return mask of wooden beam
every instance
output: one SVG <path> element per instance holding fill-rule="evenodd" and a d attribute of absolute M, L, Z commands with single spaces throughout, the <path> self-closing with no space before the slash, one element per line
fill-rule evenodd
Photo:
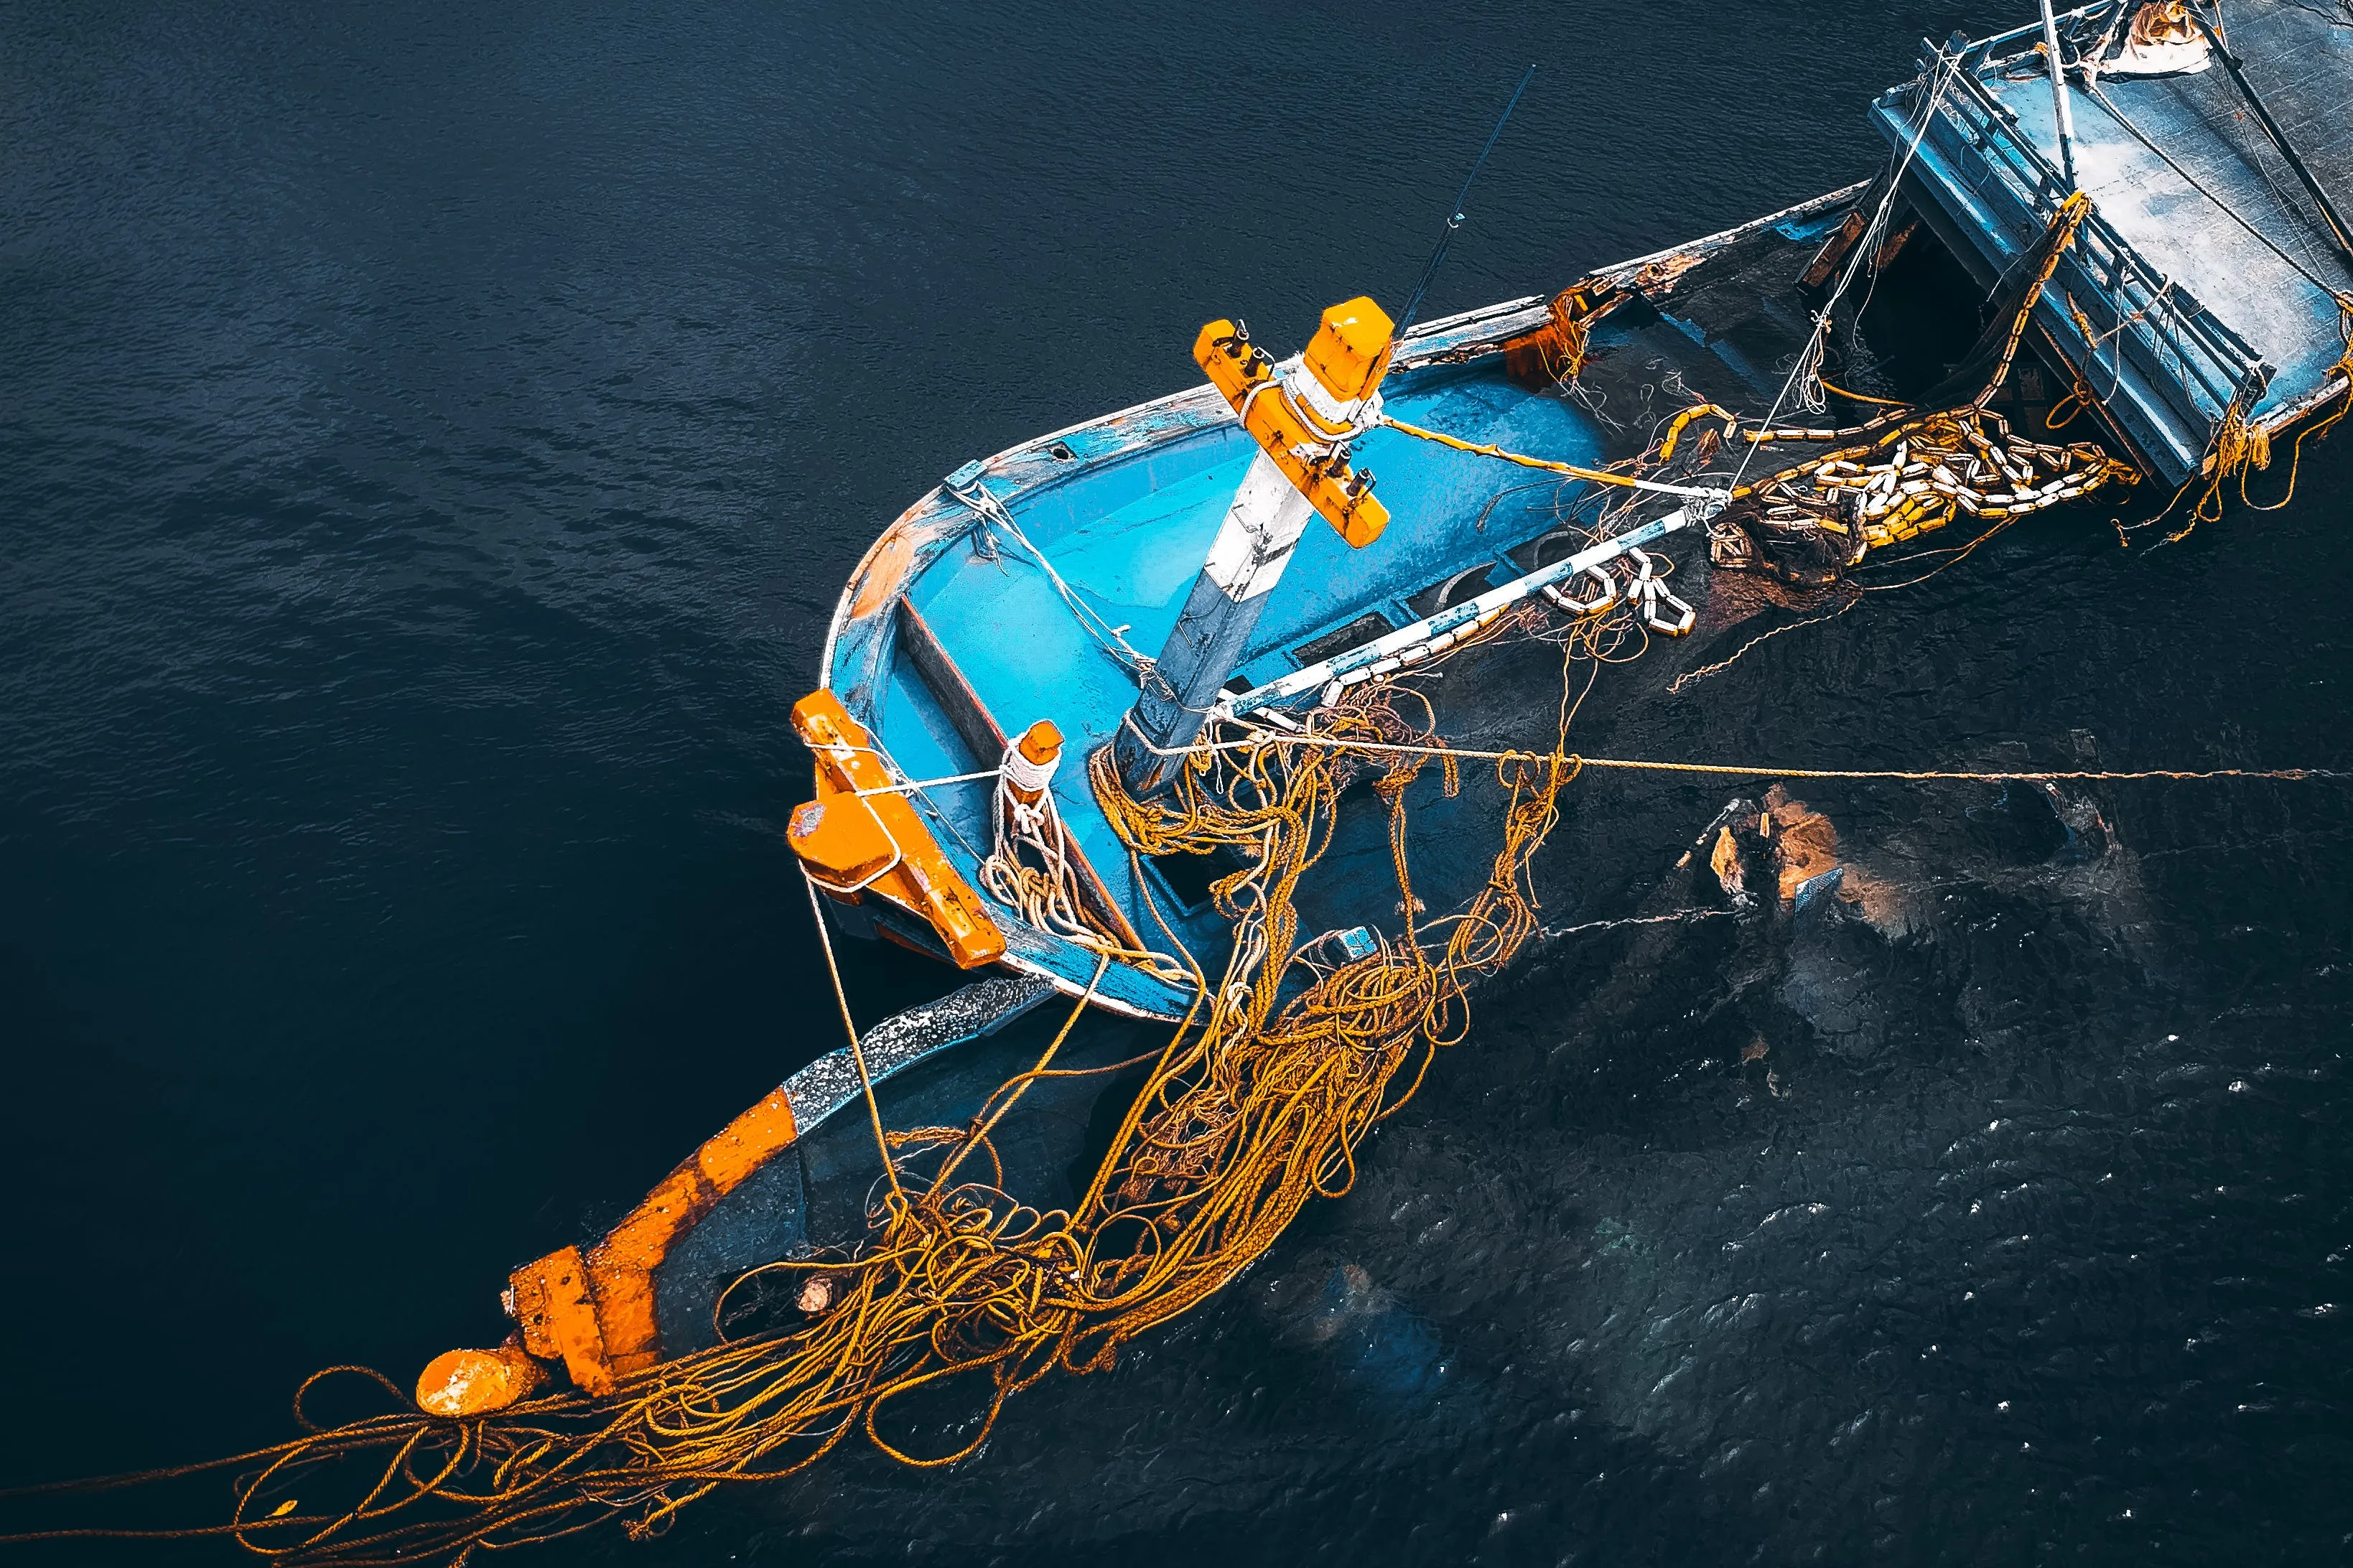
<path fill-rule="evenodd" d="M 918 610 L 902 595 L 896 605 L 900 626 L 899 645 L 980 767 L 995 766 L 1008 747 L 1008 738 Z M 1145 951 L 1145 943 L 1114 901 L 1073 835 L 1063 828 L 1063 846 L 1069 860 L 1078 874 L 1079 893 L 1090 911 L 1132 949 Z"/>
<path fill-rule="evenodd" d="M 1887 190 L 1888 174 L 1883 171 L 1859 196 L 1853 207 L 1831 232 L 1799 278 L 1800 288 L 1820 289 L 1830 283 L 1855 244 L 1862 238 Z"/>

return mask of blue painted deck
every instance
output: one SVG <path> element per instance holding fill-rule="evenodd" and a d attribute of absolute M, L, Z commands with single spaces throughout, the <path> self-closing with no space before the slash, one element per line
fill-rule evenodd
<path fill-rule="evenodd" d="M 1067 761 L 1053 785 L 1065 819 L 1113 899 L 1139 931 L 1157 939 L 1155 907 L 1198 949 L 1222 933 L 1206 909 L 1187 915 L 1166 882 L 1147 868 L 1142 879 L 1092 802 L 1080 759 L 1109 741 L 1138 693 L 1134 677 L 1066 607 L 1049 575 L 1022 546 L 950 498 L 939 500 L 941 543 L 902 590 L 1002 729 L 1016 733 L 1038 718 L 1052 719 L 1069 737 Z M 1075 456 L 1026 486 L 1015 475 L 985 472 L 982 479 L 1067 584 L 1136 648 L 1155 653 L 1172 626 L 1250 458 L 1251 445 L 1231 419 L 1178 424 L 1137 446 L 1068 433 L 1059 439 Z M 1486 566 L 1496 583 L 1519 573 L 1506 553 L 1557 526 L 1555 501 L 1584 489 L 1383 430 L 1358 442 L 1359 462 L 1375 469 L 1394 519 L 1380 541 L 1356 552 L 1322 523 L 1313 524 L 1262 618 L 1242 669 L 1258 679 L 1306 663 L 1292 650 L 1372 611 L 1400 626 L 1417 617 L 1405 601 L 1464 572 Z M 1558 395 L 1536 395 L 1505 379 L 1499 356 L 1393 374 L 1388 405 L 1398 417 L 1476 440 L 1577 463 L 1598 460 L 1601 443 L 1589 417 Z M 871 691 L 877 732 L 911 778 L 942 777 L 993 765 L 958 736 L 913 661 L 895 650 Z M 943 842 L 956 859 L 976 861 L 988 847 L 988 785 L 977 784 L 926 791 Z M 837 689 L 854 681 L 858 650 L 837 647 Z M 1539 481 L 1497 501 L 1499 489 Z"/>
<path fill-rule="evenodd" d="M 2037 325 L 2103 399 L 2120 430 L 2166 483 L 2181 483 L 2202 461 L 2214 426 L 2249 374 L 2271 377 L 2252 412 L 2260 423 L 2288 417 L 2324 395 L 2344 345 L 2331 289 L 2353 289 L 2353 276 L 2332 249 L 2316 211 L 2217 62 L 2195 76 L 2099 80 L 2116 112 L 2071 79 L 2077 175 L 2098 212 L 2037 311 Z M 1941 100 L 1906 183 L 1906 192 L 1951 248 L 1988 281 L 2034 244 L 2065 192 L 2048 78 L 2018 63 L 2040 38 L 2040 25 L 1972 45 L 1965 68 Z M 2342 209 L 2353 183 L 2353 26 L 2289 0 L 2235 0 L 2228 14 L 2232 42 L 2252 80 Z M 1918 129 L 1912 91 L 1898 89 L 1874 105 L 1873 122 L 1900 151 Z M 2106 24 L 2108 5 L 2071 14 L 2086 37 Z M 2232 216 L 2233 211 L 2328 287 L 2309 280 Z M 2194 185 L 2133 134 L 2136 128 L 2197 179 Z M 2064 304 L 2070 298 L 2094 326 L 2089 341 Z"/>
<path fill-rule="evenodd" d="M 935 490 L 893 523 L 855 574 L 828 642 L 825 680 L 912 780 L 992 768 L 1003 734 L 1050 718 L 1070 740 L 1054 790 L 1064 818 L 1111 901 L 1148 944 L 1166 950 L 1164 918 L 1207 965 L 1222 962 L 1224 930 L 1208 908 L 1186 909 L 1158 868 L 1135 866 L 1092 802 L 1082 759 L 1110 741 L 1138 693 L 1135 675 L 1062 600 L 1034 546 L 1105 626 L 1146 656 L 1161 648 L 1252 451 L 1223 402 L 1205 385 L 1026 444 L 959 473 L 1008 512 L 1027 544 L 947 489 Z M 2197 470 L 2234 397 L 2274 424 L 2323 398 L 2342 344 L 2332 289 L 2353 287 L 2310 208 L 2218 65 L 2198 77 L 2105 82 L 2116 113 L 2073 89 L 2083 182 L 2097 205 L 2035 309 L 2047 345 L 2091 384 L 2111 428 L 2158 479 L 2177 484 Z M 1484 569 L 1450 596 L 1463 598 L 1526 569 L 1511 553 L 1554 529 L 1583 487 L 1379 430 L 1356 445 L 1394 518 L 1383 538 L 1359 552 L 1312 522 L 1236 678 L 1255 686 L 1438 609 L 1432 590 Z M 1939 80 L 1902 194 L 1955 255 L 1989 287 L 2038 242 L 2064 196 L 2047 78 L 2029 68 L 2038 26 L 1967 46 L 1959 68 L 1882 97 L 1872 114 L 1898 151 L 1911 145 Z M 1850 205 L 1861 186 L 1611 271 L 1659 308 L 1604 322 L 1594 348 L 1608 362 L 1615 334 L 1682 330 L 1704 353 L 1683 371 L 1768 403 L 1778 378 L 1769 364 L 1805 331 L 1796 260 Z M 1472 440 L 1577 463 L 1603 458 L 1603 435 L 1575 404 L 1508 380 L 1499 347 L 1545 321 L 1545 300 L 1526 299 L 1426 327 L 1406 344 L 1386 390 L 1398 417 Z M 2289 0 L 2233 0 L 2232 40 L 2323 182 L 2353 186 L 2353 31 Z M 922 788 L 910 796 L 968 879 L 989 847 L 989 785 L 978 782 Z M 1095 969 L 1092 953 L 1005 921 L 1009 963 L 1075 994 Z M 1185 991 L 1113 964 L 1101 996 L 1114 1009 L 1167 1017 L 1184 1010 Z M 1734 301 L 1676 295 L 1673 280 L 1707 256 L 1724 256 Z M 2207 197 L 2133 136 L 2126 120 L 2162 145 L 2214 194 Z M 2112 14 L 2105 5 L 2070 14 L 2071 36 L 2088 42 Z M 1367 878 L 1386 876 L 1385 846 L 1336 847 L 1335 860 L 1362 852 Z M 955 670 L 945 684 L 915 630 L 918 616 Z M 1793 254 L 1737 249 L 1771 228 Z M 2317 284 L 2272 253 L 2264 239 L 2299 257 Z M 2265 237 L 2251 236 L 2218 203 L 2241 212 Z"/>

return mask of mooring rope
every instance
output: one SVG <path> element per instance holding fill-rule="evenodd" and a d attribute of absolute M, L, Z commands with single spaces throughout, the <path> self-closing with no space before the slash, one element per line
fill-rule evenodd
<path fill-rule="evenodd" d="M 2140 780 L 2199 781 L 2237 779 L 2295 782 L 2353 779 L 2353 773 L 2315 768 L 2003 771 L 1833 769 L 1588 756 L 1574 752 L 1512 749 L 1486 750 L 1356 740 L 1266 729 L 1241 739 L 1198 742 L 1188 749 L 1153 749 L 1163 756 L 1208 755 L 1272 747 L 1306 746 L 1469 761 L 1563 764 L 1571 770 L 1595 769 L 1740 777 L 1902 782 L 2118 782 Z"/>
<path fill-rule="evenodd" d="M 1511 451 L 1497 445 L 1476 443 L 1425 428 L 1384 416 L 1379 424 L 1405 435 L 1475 455 L 1599 483 L 1689 499 L 1718 501 L 1725 494 L 1724 489 L 1660 482 Z"/>
<path fill-rule="evenodd" d="M 1784 634 L 1823 624 L 1843 616 L 1863 601 L 1861 593 L 1852 595 L 1835 610 L 1780 626 L 1752 637 L 1726 658 L 1681 673 L 1668 686 L 1668 695 L 1678 695 L 1688 686 L 1726 669 L 1755 647 Z"/>
<path fill-rule="evenodd" d="M 1657 915 L 1597 920 L 1559 927 L 1543 927 L 1535 934 L 1538 940 L 1547 941 L 1595 931 L 1645 926 L 1689 923 L 1700 921 L 1733 917 L 1739 911 L 1730 909 L 1703 909 L 1683 910 Z"/>

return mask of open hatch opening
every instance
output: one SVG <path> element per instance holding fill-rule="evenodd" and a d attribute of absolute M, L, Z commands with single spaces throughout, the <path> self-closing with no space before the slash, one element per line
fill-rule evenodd
<path fill-rule="evenodd" d="M 1388 617 L 1373 611 L 1292 649 L 1291 656 L 1301 668 L 1329 659 L 1396 629 Z"/>
<path fill-rule="evenodd" d="M 1177 853 L 1149 858 L 1149 862 L 1187 914 L 1209 905 L 1211 883 L 1243 868 L 1247 863 L 1232 847 L 1222 847 L 1207 854 Z"/>

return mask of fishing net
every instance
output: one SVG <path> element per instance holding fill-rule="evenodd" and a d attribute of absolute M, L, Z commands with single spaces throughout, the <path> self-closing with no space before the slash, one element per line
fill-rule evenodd
<path fill-rule="evenodd" d="M 1088 759 L 1095 797 L 1131 856 L 1218 855 L 1232 867 L 1210 889 L 1232 942 L 1214 976 L 1159 922 L 1197 998 L 1165 1049 L 1118 1067 L 1147 1069 L 1106 1154 L 1072 1207 L 1041 1211 L 1008 1190 L 992 1134 L 1053 1066 L 1086 998 L 1031 1068 L 1006 1081 L 965 1127 L 885 1128 L 870 1090 L 865 1102 L 883 1165 L 863 1237 L 849 1247 L 752 1269 L 720 1298 L 718 1345 L 619 1377 L 607 1396 L 558 1394 L 470 1418 L 401 1410 L 329 1426 L 311 1422 L 304 1406 L 321 1379 L 368 1372 L 333 1368 L 305 1384 L 295 1406 L 304 1436 L 233 1459 L 92 1486 L 237 1469 L 232 1520 L 189 1534 L 228 1536 L 260 1555 L 317 1568 L 465 1562 L 479 1551 L 552 1539 L 617 1521 L 635 1537 L 662 1532 L 683 1507 L 728 1482 L 781 1479 L 807 1468 L 854 1435 L 913 1467 L 949 1466 L 980 1449 L 1011 1396 L 1052 1374 L 1108 1369 L 1126 1342 L 1201 1303 L 1263 1254 L 1309 1200 L 1348 1192 L 1366 1133 L 1413 1095 L 1437 1052 L 1466 1037 L 1471 986 L 1510 963 L 1538 930 L 1529 864 L 1557 819 L 1560 792 L 1579 769 L 1566 742 L 1581 696 L 1568 672 L 1631 657 L 1648 638 L 1633 596 L 1554 599 L 1487 616 L 1412 670 L 1336 690 L 1290 729 L 1212 720 L 1162 796 L 1137 800 L 1123 788 L 1107 748 Z M 1711 404 L 1688 407 L 1621 476 L 1660 471 L 1695 423 L 1706 449 L 1804 443 L 1830 448 L 1732 489 L 1710 542 L 1732 564 L 1842 566 L 1963 514 L 2005 520 L 2133 476 L 2094 446 L 2022 442 L 1987 407 L 2012 363 L 2034 301 L 2089 208 L 2079 196 L 2065 205 L 1959 374 L 1983 377 L 1978 395 L 1955 405 L 1889 405 L 1862 424 L 1829 429 L 1753 426 Z M 1561 644 L 1566 679 L 1550 749 L 1481 753 L 1502 794 L 1499 838 L 1485 882 L 1461 909 L 1425 919 L 1409 875 L 1408 794 L 1434 762 L 1448 797 L 1461 791 L 1467 758 L 1448 748 L 1414 679 L 1477 643 L 1513 633 Z M 1332 960 L 1331 932 L 1301 941 L 1300 883 L 1330 848 L 1353 784 L 1386 817 L 1400 917 L 1395 933 L 1365 932 L 1361 955 Z M 1129 950 L 1087 921 L 1050 858 L 1033 900 L 1110 963 Z M 916 1451 L 914 1408 L 942 1396 L 977 1415 L 944 1451 Z M 1588 289 L 1554 312 L 1572 329 L 1546 360 L 1574 376 L 1603 296 Z M 1640 497 L 1620 486 L 1584 533 L 1605 536 Z M 1061 844 L 1060 825 L 1040 822 L 1032 851 Z"/>
<path fill-rule="evenodd" d="M 2092 442 L 2036 441 L 2018 436 L 1989 405 L 2007 383 L 2039 300 L 2094 206 L 2080 192 L 2066 199 L 1991 300 L 1985 331 L 1938 383 L 1913 404 L 1847 390 L 1823 379 L 1820 363 L 1832 315 L 1826 307 L 1796 358 L 1784 400 L 1817 411 L 1831 392 L 1877 412 L 1842 427 L 1777 424 L 1780 401 L 1764 420 L 1752 420 L 1714 403 L 1694 400 L 1662 421 L 1661 435 L 1645 450 L 1599 473 L 1386 420 L 1398 433 L 1528 467 L 1546 468 L 1616 488 L 1620 498 L 1598 521 L 1615 522 L 1641 498 L 1630 492 L 1676 471 L 1694 484 L 1719 451 L 1746 449 L 1729 482 L 1708 493 L 1724 502 L 1708 525 L 1714 564 L 1761 573 L 1805 588 L 1834 585 L 1873 550 L 1899 545 L 1966 516 L 1994 522 L 1985 537 L 2021 517 L 2138 478 L 2137 470 Z M 1566 395 L 1577 399 L 1593 327 L 1641 285 L 1640 274 L 1630 283 L 1590 278 L 1554 299 L 1542 329 L 1505 348 L 1516 373 L 1540 372 Z M 1743 479 L 1759 454 L 1795 447 L 1800 451 L 1755 479 Z"/>
<path fill-rule="evenodd" d="M 1103 751 L 1090 765 L 1096 795 L 1133 854 L 1223 853 L 1237 864 L 1213 889 L 1234 941 L 1219 973 L 1193 968 L 1198 1001 L 1150 1065 L 1141 1088 L 1082 1197 L 1070 1209 L 1041 1212 L 1008 1190 L 991 1135 L 1031 1084 L 1047 1077 L 1085 1001 L 1032 1068 L 1002 1085 L 965 1128 L 886 1129 L 867 1096 L 884 1163 L 864 1238 L 852 1247 L 753 1269 L 720 1300 L 723 1343 L 619 1378 L 609 1395 L 533 1398 L 489 1416 L 451 1418 L 406 1410 L 322 1428 L 303 1410 L 321 1373 L 296 1400 L 306 1436 L 204 1469 L 243 1467 L 233 1520 L 213 1530 L 267 1557 L 321 1568 L 464 1562 L 479 1551 L 553 1539 L 618 1519 L 634 1537 L 661 1532 L 683 1507 L 724 1483 L 791 1476 L 857 1433 L 910 1466 L 950 1465 L 981 1448 L 1009 1397 L 1053 1373 L 1108 1369 L 1125 1342 L 1197 1305 L 1260 1257 L 1310 1199 L 1346 1193 L 1366 1132 L 1412 1095 L 1436 1050 L 1464 1037 L 1469 985 L 1507 963 L 1538 928 L 1528 863 L 1556 819 L 1559 792 L 1577 770 L 1561 748 L 1492 761 L 1503 796 L 1501 840 L 1485 883 L 1461 910 L 1422 920 L 1408 868 L 1409 789 L 1434 760 L 1450 797 L 1463 782 L 1417 691 L 1388 682 L 1356 689 L 1298 733 L 1213 726 L 1161 800 L 1128 796 Z M 1345 795 L 1359 781 L 1388 820 L 1402 921 L 1362 956 L 1332 963 L 1326 940 L 1299 941 L 1298 885 L 1332 845 Z M 980 1415 L 948 1452 L 916 1452 L 900 1403 L 928 1389 Z"/>
<path fill-rule="evenodd" d="M 1757 570 L 1806 586 L 1826 585 L 1876 549 L 1899 544 L 1966 516 L 1994 521 L 1998 527 L 2110 485 L 2137 483 L 2137 471 L 2092 443 L 2038 442 L 2017 436 L 1989 406 L 2009 378 L 2038 300 L 2093 208 L 2080 192 L 2062 203 L 2036 247 L 2022 258 L 2009 286 L 1998 293 L 1987 329 L 1945 379 L 1913 405 L 1824 386 L 1852 401 L 1881 405 L 1871 418 L 1842 427 L 1743 426 L 1739 417 L 1711 404 L 1686 408 L 1670 423 L 1659 449 L 1659 460 L 1672 459 L 1681 435 L 1694 421 L 1721 419 L 1721 441 L 1745 440 L 1753 452 L 1796 443 L 1833 447 L 1746 484 L 1736 484 L 1710 534 L 1716 564 Z"/>

